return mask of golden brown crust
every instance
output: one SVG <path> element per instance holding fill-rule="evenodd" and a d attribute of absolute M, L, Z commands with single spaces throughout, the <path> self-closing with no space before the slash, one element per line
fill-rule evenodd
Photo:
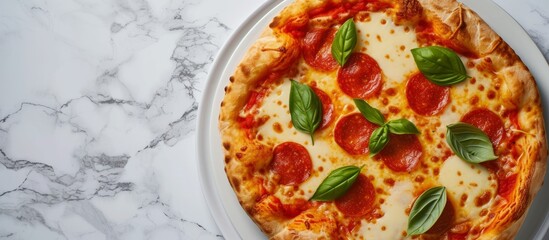
<path fill-rule="evenodd" d="M 534 80 L 526 67 L 510 47 L 474 12 L 462 4 L 453 0 L 444 1 L 436 0 L 397 0 L 396 2 L 395 22 L 417 22 L 420 16 L 432 22 L 436 33 L 447 40 L 451 41 L 473 53 L 480 58 L 492 63 L 494 73 L 501 79 L 500 94 L 504 108 L 516 112 L 520 129 L 522 134 L 515 144 L 524 154 L 520 156 L 517 185 L 506 207 L 497 212 L 492 225 L 480 235 L 479 239 L 510 239 L 515 236 L 525 218 L 528 207 L 541 186 L 546 166 L 547 148 L 540 97 Z M 308 21 L 307 11 L 327 3 L 321 0 L 297 0 L 284 9 L 271 23 L 268 28 L 247 52 L 231 79 L 221 106 L 219 126 L 224 147 L 227 176 L 242 206 L 266 233 L 275 239 L 302 238 L 315 238 L 334 227 L 332 220 L 328 216 L 318 227 L 325 230 L 319 232 L 299 230 L 301 215 L 293 219 L 288 225 L 295 226 L 295 230 L 284 226 L 288 223 L 273 214 L 278 211 L 272 208 L 276 204 L 269 204 L 270 198 L 261 199 L 261 180 L 253 175 L 259 170 L 267 167 L 272 156 L 272 146 L 266 146 L 254 139 L 250 139 L 240 127 L 239 118 L 251 92 L 268 73 L 287 68 L 299 57 L 299 46 L 295 39 L 279 30 L 289 22 L 297 24 Z"/>
<path fill-rule="evenodd" d="M 318 240 L 327 239 L 336 239 L 337 237 L 330 234 L 337 232 L 337 223 L 334 217 L 327 213 L 313 209 L 315 210 L 309 210 L 302 213 L 296 217 L 290 222 L 286 228 L 279 232 L 270 239 L 274 240 L 297 239 L 320 239 Z"/>
<path fill-rule="evenodd" d="M 412 24 L 420 20 L 422 15 L 423 9 L 423 8 L 420 3 L 416 0 L 398 0 L 396 8 L 397 10 L 395 14 L 395 22 L 400 23 L 412 23 Z"/>
<path fill-rule="evenodd" d="M 270 161 L 272 154 L 271 146 L 267 146 L 254 139 L 250 139 L 241 128 L 239 121 L 240 113 L 254 88 L 270 72 L 287 68 L 299 55 L 297 43 L 293 38 L 279 31 L 273 27 L 265 30 L 257 41 L 248 50 L 237 68 L 225 90 L 225 96 L 221 104 L 219 120 L 219 127 L 225 154 L 225 170 L 229 180 L 242 206 L 262 228 L 266 233 L 274 233 L 280 231 L 280 224 L 268 219 L 265 214 L 253 210 L 257 200 L 261 197 L 260 188 L 261 184 L 260 180 L 254 178 L 254 172 L 265 167 Z M 295 12 L 291 11 L 297 5 L 301 5 L 303 1 L 298 1 L 286 8 L 288 12 L 287 16 L 294 16 Z M 280 19 L 274 21 L 287 21 L 283 13 Z"/>
<path fill-rule="evenodd" d="M 512 202 L 496 214 L 494 223 L 489 231 L 482 234 L 480 239 L 510 239 L 515 236 L 525 218 L 527 210 L 542 184 L 546 166 L 547 148 L 540 97 L 535 81 L 527 68 L 506 42 L 484 22 L 475 12 L 458 2 L 454 1 L 418 0 L 426 11 L 424 12 L 431 21 L 443 23 L 435 30 L 440 35 L 463 46 L 480 57 L 491 61 L 495 72 L 499 78 L 503 80 L 501 88 L 502 97 L 505 108 L 518 110 L 518 122 L 521 128 L 525 132 L 516 144 L 525 155 L 521 155 L 518 173 L 517 186 L 511 198 Z"/>

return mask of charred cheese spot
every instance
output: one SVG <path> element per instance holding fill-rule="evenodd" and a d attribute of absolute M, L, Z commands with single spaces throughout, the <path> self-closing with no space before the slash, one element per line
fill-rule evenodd
<path fill-rule="evenodd" d="M 489 90 L 487 94 L 488 99 L 493 100 L 496 96 L 496 92 L 492 90 Z"/>
<path fill-rule="evenodd" d="M 478 96 L 473 96 L 470 100 L 470 105 L 472 106 L 476 106 L 478 104 L 479 100 Z"/>
<path fill-rule="evenodd" d="M 385 90 L 386 94 L 389 96 L 395 96 L 396 94 L 396 89 L 394 88 L 389 88 Z"/>
<path fill-rule="evenodd" d="M 384 179 L 384 183 L 391 187 L 394 186 L 395 182 L 395 180 L 391 178 L 387 178 L 389 179 Z"/>
<path fill-rule="evenodd" d="M 240 192 L 240 182 L 238 178 L 234 177 L 232 177 L 231 180 L 232 185 L 237 192 Z"/>
<path fill-rule="evenodd" d="M 418 183 L 422 183 L 425 179 L 423 176 L 419 175 L 415 177 L 414 181 Z"/>
<path fill-rule="evenodd" d="M 278 122 L 274 122 L 272 126 L 274 131 L 277 133 L 282 133 L 283 131 L 283 129 L 280 123 Z"/>
<path fill-rule="evenodd" d="M 465 64 L 467 68 L 474 68 L 475 66 L 474 62 L 470 61 L 469 61 Z M 473 84 L 476 82 L 472 81 L 476 78 L 473 77 L 471 80 L 471 84 Z"/>
<path fill-rule="evenodd" d="M 396 115 L 396 114 L 400 113 L 400 108 L 393 106 L 389 106 L 389 112 L 391 112 L 391 113 Z"/>
<path fill-rule="evenodd" d="M 491 192 L 487 191 L 485 191 L 480 195 L 475 198 L 475 204 L 477 207 L 481 207 L 487 203 L 491 200 L 492 196 Z"/>
<path fill-rule="evenodd" d="M 465 193 L 464 192 L 461 196 L 460 201 L 460 205 L 461 207 L 465 206 L 465 202 L 467 201 L 468 197 L 469 196 Z"/>

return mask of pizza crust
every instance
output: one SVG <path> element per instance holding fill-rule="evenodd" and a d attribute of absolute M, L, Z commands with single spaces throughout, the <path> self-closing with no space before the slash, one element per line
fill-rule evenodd
<path fill-rule="evenodd" d="M 496 219 L 486 232 L 481 233 L 480 239 L 509 239 L 516 235 L 526 215 L 526 211 L 542 184 L 546 166 L 547 148 L 540 97 L 534 80 L 526 67 L 510 47 L 474 12 L 462 4 L 455 1 L 421 0 L 398 0 L 394 16 L 396 22 L 416 22 L 420 13 L 435 23 L 435 30 L 440 35 L 464 47 L 493 64 L 495 73 L 503 80 L 501 87 L 504 99 L 509 99 L 503 104 L 506 109 L 513 109 L 517 111 L 520 126 L 525 132 L 517 143 L 524 151 L 516 191 L 527 191 L 512 195 L 521 197 L 514 198 L 514 206 L 496 214 Z M 219 119 L 219 126 L 225 154 L 225 170 L 229 180 L 242 206 L 264 232 L 275 239 L 283 239 L 299 237 L 323 236 L 329 238 L 328 227 L 322 228 L 317 232 L 291 230 L 283 227 L 288 223 L 272 214 L 276 210 L 263 207 L 261 202 L 269 199 L 260 200 L 262 181 L 254 176 L 256 172 L 266 169 L 272 157 L 272 146 L 265 145 L 254 139 L 250 139 L 240 125 L 241 110 L 246 104 L 251 92 L 268 73 L 290 67 L 300 55 L 298 42 L 281 31 L 281 27 L 288 23 L 297 24 L 308 21 L 306 13 L 311 9 L 323 6 L 327 2 L 320 0 L 297 0 L 284 9 L 272 22 L 248 51 L 237 68 L 225 90 L 225 97 L 222 102 Z"/>
<path fill-rule="evenodd" d="M 259 188 L 262 184 L 259 179 L 254 179 L 254 173 L 268 165 L 272 156 L 272 146 L 267 146 L 254 139 L 250 139 L 241 128 L 239 122 L 240 113 L 252 91 L 257 85 L 269 72 L 287 68 L 299 55 L 297 43 L 294 39 L 282 33 L 273 31 L 273 29 L 267 28 L 247 52 L 235 72 L 230 78 L 230 82 L 225 89 L 225 96 L 221 104 L 219 120 L 219 127 L 225 155 L 225 169 L 228 179 L 245 211 L 259 224 L 263 231 L 269 234 L 280 231 L 281 226 L 279 222 L 268 219 L 267 215 L 253 208 L 261 194 Z"/>
<path fill-rule="evenodd" d="M 338 225 L 335 218 L 328 213 L 325 213 L 316 209 L 311 209 L 306 211 L 305 211 L 290 221 L 287 227 L 272 237 L 272 240 L 299 239 L 334 239 L 338 237 L 331 234 L 337 232 Z"/>
<path fill-rule="evenodd" d="M 437 29 L 440 35 L 465 47 L 482 58 L 492 62 L 495 72 L 503 82 L 502 86 L 503 99 L 509 99 L 504 103 L 505 109 L 517 109 L 519 122 L 522 130 L 526 131 L 516 144 L 522 148 L 525 155 L 522 156 L 517 184 L 515 191 L 528 191 L 524 193 L 514 194 L 514 202 L 511 207 L 496 214 L 493 224 L 488 232 L 483 233 L 480 239 L 509 239 L 515 236 L 526 216 L 526 211 L 537 193 L 541 187 L 546 168 L 547 148 L 541 103 L 538 90 L 534 79 L 526 67 L 508 44 L 503 41 L 500 36 L 496 33 L 474 12 L 462 4 L 454 1 L 418 0 L 425 10 L 424 14 L 433 21 L 441 23 Z"/>

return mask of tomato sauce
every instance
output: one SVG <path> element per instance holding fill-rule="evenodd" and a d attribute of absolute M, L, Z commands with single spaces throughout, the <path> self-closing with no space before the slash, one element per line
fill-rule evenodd
<path fill-rule="evenodd" d="M 255 132 L 252 130 L 254 129 L 258 126 L 260 126 L 266 122 L 269 118 L 268 116 L 261 118 L 256 119 L 253 114 L 248 114 L 244 117 L 238 117 L 237 120 L 240 126 L 246 134 L 246 135 L 249 139 L 253 139 Z"/>
<path fill-rule="evenodd" d="M 343 15 L 348 16 L 355 16 L 358 12 L 363 11 L 380 11 L 389 8 L 393 7 L 392 3 L 376 1 L 368 0 L 360 0 L 353 3 L 348 2 L 342 3 L 335 3 L 331 1 L 324 5 L 318 8 L 309 11 L 309 18 L 324 17 L 330 17 L 339 21 L 337 22 L 343 22 L 348 18 L 342 17 Z"/>
<path fill-rule="evenodd" d="M 248 111 L 257 105 L 264 97 L 266 92 L 265 89 L 260 89 L 258 90 L 252 90 L 249 97 L 247 102 L 243 109 L 244 111 Z"/>
<path fill-rule="evenodd" d="M 258 183 L 257 185 L 258 187 L 259 197 L 260 198 L 256 200 L 258 200 L 265 197 L 266 195 L 270 194 L 266 187 L 264 186 L 264 182 L 265 182 L 263 178 L 256 177 Z"/>
<path fill-rule="evenodd" d="M 285 217 L 292 218 L 296 217 L 304 211 L 310 208 L 311 206 L 310 202 L 304 199 L 296 199 L 294 203 L 288 204 L 282 204 L 282 208 L 283 214 Z"/>
<path fill-rule="evenodd" d="M 344 3 L 337 3 L 330 1 L 325 4 L 324 5 L 309 11 L 307 17 L 295 17 L 287 21 L 281 28 L 282 31 L 298 39 L 303 38 L 308 30 L 308 19 L 320 17 L 329 17 L 335 20 L 336 23 L 342 23 L 347 20 L 351 16 L 355 16 L 358 12 L 367 10 L 370 11 L 381 11 L 381 10 L 393 7 L 393 4 L 389 3 L 372 0 L 360 0 L 353 3 L 346 2 Z"/>
<path fill-rule="evenodd" d="M 253 132 L 250 130 L 264 123 L 268 119 L 255 119 L 254 113 L 250 112 L 249 111 L 255 108 L 255 107 L 259 107 L 264 98 L 267 94 L 271 85 L 282 78 L 289 70 L 288 70 L 272 72 L 272 73 L 266 75 L 263 79 L 259 81 L 255 88 L 251 90 L 247 101 L 243 108 L 244 111 L 249 113 L 244 117 L 238 117 L 237 121 L 240 123 L 240 127 L 245 131 L 248 138 L 253 139 Z"/>
<path fill-rule="evenodd" d="M 302 38 L 305 34 L 307 29 L 308 23 L 309 22 L 305 19 L 301 18 L 291 18 L 281 29 L 282 31 L 294 37 L 295 38 Z"/>
<path fill-rule="evenodd" d="M 422 43 L 428 45 L 440 45 L 449 48 L 462 55 L 471 58 L 478 58 L 479 56 L 463 46 L 450 39 L 445 39 L 435 33 L 434 28 L 432 23 L 422 20 L 416 25 L 416 32 L 418 40 Z"/>
<path fill-rule="evenodd" d="M 467 239 L 467 235 L 469 234 L 465 233 L 453 233 L 449 232 L 448 235 L 448 239 L 451 240 L 463 240 Z"/>
<path fill-rule="evenodd" d="M 360 228 L 361 224 L 360 221 L 354 220 L 353 220 L 346 224 L 339 225 L 339 234 L 342 236 L 352 236 L 352 233 L 356 231 Z"/>
<path fill-rule="evenodd" d="M 509 199 L 509 197 L 515 188 L 515 186 L 517 182 L 517 174 L 514 174 L 507 177 L 499 177 L 498 175 L 498 189 L 497 194 L 506 199 Z"/>

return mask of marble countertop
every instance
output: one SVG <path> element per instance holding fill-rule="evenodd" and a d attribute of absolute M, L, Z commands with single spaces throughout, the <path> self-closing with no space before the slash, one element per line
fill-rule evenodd
<path fill-rule="evenodd" d="M 86 0 L 2 0 L 0 4 L 0 239 L 222 239 L 204 200 L 197 172 L 195 144 L 197 110 L 209 67 L 223 43 L 240 23 L 266 0 L 114 0 L 108 1 Z M 549 60 L 549 0 L 494 0 L 523 26 L 544 54 Z"/>

